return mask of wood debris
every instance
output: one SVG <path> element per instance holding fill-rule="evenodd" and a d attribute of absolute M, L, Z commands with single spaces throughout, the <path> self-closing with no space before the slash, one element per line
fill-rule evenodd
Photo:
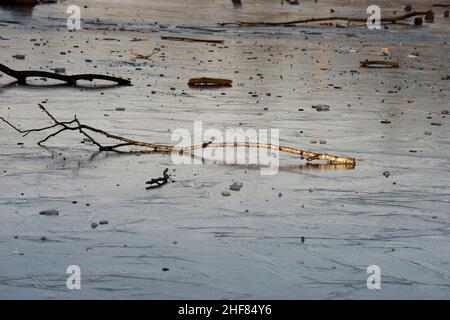
<path fill-rule="evenodd" d="M 232 80 L 218 78 L 214 78 L 203 77 L 199 78 L 193 78 L 188 81 L 188 86 L 193 87 L 231 87 L 232 85 Z"/>
<path fill-rule="evenodd" d="M 145 60 L 150 60 L 150 58 L 161 50 L 160 48 L 154 48 L 152 53 L 148 54 L 142 54 L 134 52 L 132 49 L 129 51 L 132 56 L 133 54 L 134 59 Z"/>
<path fill-rule="evenodd" d="M 96 80 L 102 80 L 111 81 L 117 83 L 117 85 L 131 85 L 131 81 L 124 79 L 105 75 L 91 74 L 87 74 L 65 75 L 61 74 L 42 71 L 19 71 L 11 69 L 4 65 L 0 63 L 0 71 L 14 78 L 16 78 L 18 83 L 23 85 L 27 85 L 26 79 L 32 77 L 42 78 L 46 78 L 58 80 L 65 82 L 70 85 L 76 85 L 78 80 L 86 80 L 91 81 Z"/>
<path fill-rule="evenodd" d="M 166 168 L 163 172 L 163 177 L 155 178 L 150 179 L 152 180 L 145 182 L 150 186 L 146 187 L 147 190 L 151 189 L 158 188 L 169 182 L 170 176 L 168 173 L 169 168 Z"/>
<path fill-rule="evenodd" d="M 53 124 L 45 127 L 25 130 L 19 128 L 1 116 L 0 120 L 7 124 L 15 130 L 25 136 L 34 132 L 43 132 L 54 128 L 56 131 L 50 134 L 45 138 L 39 141 L 37 145 L 41 145 L 53 137 L 67 131 L 73 131 L 78 132 L 83 135 L 98 147 L 99 151 L 109 151 L 122 152 L 117 149 L 127 146 L 135 146 L 150 149 L 154 152 L 186 154 L 198 149 L 213 148 L 261 148 L 275 150 L 300 156 L 308 161 L 319 160 L 327 161 L 334 164 L 339 163 L 343 164 L 356 165 L 356 159 L 350 157 L 338 156 L 310 151 L 272 144 L 245 142 L 231 142 L 215 143 L 211 142 L 183 147 L 178 147 L 170 145 L 164 145 L 134 140 L 124 137 L 112 134 L 100 129 L 87 125 L 81 123 L 75 115 L 72 121 L 58 121 L 43 105 L 39 104 L 39 108 L 53 121 Z M 93 133 L 97 134 L 113 140 L 120 141 L 120 143 L 106 146 L 102 144 L 91 135 Z"/>
<path fill-rule="evenodd" d="M 399 68 L 399 63 L 395 62 L 386 61 L 382 60 L 366 60 L 360 62 L 360 67 L 367 68 Z"/>
<path fill-rule="evenodd" d="M 334 16 L 329 17 L 309 18 L 290 21 L 282 22 L 246 22 L 242 21 L 234 22 L 228 22 L 218 23 L 219 25 L 224 26 L 254 27 L 260 27 L 283 26 L 293 26 L 298 24 L 315 22 L 336 21 L 345 21 L 349 24 L 352 22 L 357 22 L 364 23 L 364 27 L 367 21 L 367 17 L 358 18 L 354 17 Z M 426 16 L 431 17 L 432 14 L 434 19 L 434 13 L 430 11 L 415 11 L 405 14 L 401 16 L 385 17 L 380 19 L 380 23 L 393 23 L 413 17 L 420 16 Z"/>
<path fill-rule="evenodd" d="M 164 40 L 181 41 L 192 42 L 196 42 L 213 43 L 220 44 L 224 43 L 224 40 L 206 39 L 202 39 L 185 37 L 167 36 L 161 36 L 161 39 Z"/>

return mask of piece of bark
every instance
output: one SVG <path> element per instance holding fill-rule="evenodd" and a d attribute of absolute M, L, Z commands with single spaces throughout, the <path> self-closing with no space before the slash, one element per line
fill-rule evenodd
<path fill-rule="evenodd" d="M 216 78 L 211 78 L 204 77 L 200 78 L 193 78 L 188 81 L 188 85 L 191 87 L 231 87 L 232 85 L 232 80 Z"/>
<path fill-rule="evenodd" d="M 360 67 L 369 68 L 385 67 L 388 68 L 399 68 L 399 63 L 387 61 L 382 61 L 384 60 L 378 61 L 371 61 L 366 59 L 366 60 L 360 62 Z"/>

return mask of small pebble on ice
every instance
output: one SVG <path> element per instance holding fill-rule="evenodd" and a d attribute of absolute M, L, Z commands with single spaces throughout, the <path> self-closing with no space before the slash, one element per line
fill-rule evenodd
<path fill-rule="evenodd" d="M 66 73 L 66 69 L 64 68 L 52 68 L 54 69 L 50 69 L 52 70 L 56 73 L 59 74 L 64 74 Z"/>
<path fill-rule="evenodd" d="M 330 106 L 326 105 L 313 105 L 312 108 L 317 109 L 315 110 L 319 112 L 324 111 L 330 111 Z"/>
<path fill-rule="evenodd" d="M 230 185 L 229 189 L 233 191 L 240 191 L 241 187 L 242 189 L 243 183 L 234 182 L 232 185 Z"/>
<path fill-rule="evenodd" d="M 50 216 L 57 216 L 59 215 L 59 211 L 55 209 L 50 209 L 52 210 L 47 210 L 39 212 L 39 215 Z"/>

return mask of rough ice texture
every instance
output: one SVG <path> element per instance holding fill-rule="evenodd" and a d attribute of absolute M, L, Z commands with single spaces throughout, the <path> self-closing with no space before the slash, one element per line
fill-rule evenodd
<path fill-rule="evenodd" d="M 34 145 L 40 134 L 23 137 L 2 123 L 0 130 L 0 298 L 290 298 L 375 298 L 450 299 L 449 232 L 450 202 L 450 145 L 449 116 L 443 117 L 440 110 L 449 109 L 450 80 L 440 80 L 450 75 L 449 22 L 437 7 L 435 23 L 416 28 L 399 24 L 379 31 L 361 27 L 339 28 L 315 25 L 292 28 L 219 28 L 215 22 L 242 20 L 285 20 L 301 16 L 327 16 L 331 7 L 337 14 L 366 16 L 366 7 L 362 2 L 345 8 L 326 0 L 291 6 L 275 1 L 244 0 L 242 9 L 234 10 L 231 1 L 127 1 L 81 1 L 83 30 L 69 33 L 66 28 L 66 3 L 38 6 L 31 11 L 14 11 L 0 7 L 0 49 L 2 62 L 16 69 L 65 68 L 68 73 L 106 73 L 132 79 L 133 87 L 85 89 L 70 87 L 45 88 L 8 85 L 10 78 L 0 77 L 0 114 L 27 129 L 49 123 L 35 105 L 48 98 L 46 107 L 60 119 L 71 119 L 75 113 L 84 122 L 111 132 L 153 142 L 170 143 L 170 131 L 180 128 L 193 129 L 193 121 L 202 120 L 205 128 L 279 128 L 283 145 L 364 158 L 353 170 L 338 170 L 309 166 L 297 158 L 282 154 L 279 174 L 262 177 L 257 169 L 224 164 L 174 165 L 168 155 L 122 155 L 110 153 L 92 155 L 95 149 L 76 134 L 57 137 L 44 148 Z M 214 90 L 189 89 L 187 80 L 200 76 L 232 78 L 234 87 Z M 388 59 L 400 62 L 400 69 L 358 69 L 359 62 L 367 58 L 384 59 L 381 48 L 389 48 Z M 66 267 L 76 264 L 82 269 L 81 291 L 66 289 Z M 155 190 L 145 190 L 145 181 L 158 176 L 168 166 L 175 181 Z M 367 290 L 367 266 L 375 264 L 382 268 L 381 290 Z M 166 41 L 159 39 L 162 34 L 226 40 L 224 44 Z M 386 15 L 403 8 L 394 1 L 378 1 Z M 221 193 L 237 180 L 246 186 L 226 198 Z M 135 60 L 130 50 L 143 55 L 152 53 L 155 47 L 162 49 L 148 60 Z M 50 219 L 37 213 L 52 207 L 62 214 Z M 332 106 L 329 112 L 318 112 L 310 106 L 324 104 Z M 108 219 L 109 224 L 91 228 L 91 224 Z M 327 144 L 309 144 L 310 140 L 326 139 Z M 12 58 L 18 53 L 26 56 L 23 61 Z M 407 1 L 422 8 L 421 1 Z"/>

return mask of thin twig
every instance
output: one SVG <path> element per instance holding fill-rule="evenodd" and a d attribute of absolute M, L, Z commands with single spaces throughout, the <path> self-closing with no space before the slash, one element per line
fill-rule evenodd
<path fill-rule="evenodd" d="M 151 57 L 155 54 L 159 52 L 160 52 L 161 49 L 159 48 L 154 48 L 152 52 L 153 53 L 147 54 L 141 54 L 137 53 L 132 50 L 130 50 L 130 52 L 134 57 L 134 59 L 137 59 L 150 60 L 150 56 Z"/>
<path fill-rule="evenodd" d="M 203 39 L 191 38 L 185 37 L 167 36 L 161 36 L 161 39 L 164 40 L 181 41 L 192 42 L 196 42 L 213 43 L 220 44 L 224 43 L 224 40 Z"/>
<path fill-rule="evenodd" d="M 298 24 L 315 22 L 336 21 L 347 21 L 348 24 L 352 22 L 367 22 L 367 18 L 344 17 L 336 16 L 329 17 L 315 18 L 310 18 L 290 21 L 282 22 L 244 22 L 242 21 L 226 23 L 228 22 L 217 23 L 222 26 L 226 26 L 253 27 L 259 27 L 282 26 L 292 26 Z M 380 21 L 382 23 L 395 23 L 399 21 L 407 19 L 411 17 L 418 16 L 422 16 L 432 11 L 415 11 L 396 17 L 389 17 L 381 18 Z"/>

